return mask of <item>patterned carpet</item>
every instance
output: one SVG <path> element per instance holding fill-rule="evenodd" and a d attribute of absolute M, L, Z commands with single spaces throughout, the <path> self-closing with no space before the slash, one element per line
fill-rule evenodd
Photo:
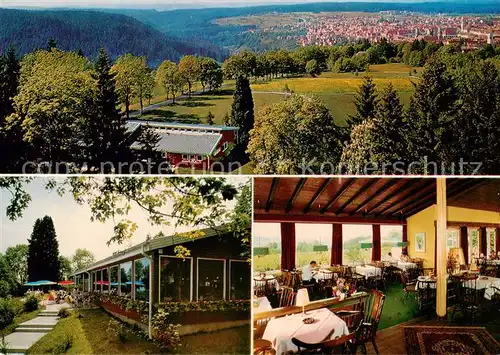
<path fill-rule="evenodd" d="M 465 327 L 467 326 L 453 327 L 419 326 L 404 327 L 406 351 L 408 355 L 438 355 L 459 354 L 461 355 L 500 354 L 500 345 L 487 331 L 484 327 Z"/>

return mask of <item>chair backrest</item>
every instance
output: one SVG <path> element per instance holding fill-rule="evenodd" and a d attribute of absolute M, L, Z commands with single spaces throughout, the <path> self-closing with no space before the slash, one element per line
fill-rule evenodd
<path fill-rule="evenodd" d="M 295 298 L 296 294 L 293 289 L 294 288 L 284 286 L 280 291 L 279 307 L 288 307 L 294 305 Z"/>
<path fill-rule="evenodd" d="M 369 290 L 369 297 L 365 298 L 363 311 L 364 317 L 364 323 L 368 323 L 372 325 L 368 331 L 371 335 L 375 336 L 378 326 L 382 312 L 385 301 L 385 295 L 381 291 L 375 290 Z"/>
<path fill-rule="evenodd" d="M 257 297 L 261 297 L 265 295 L 266 293 L 266 284 L 267 284 L 266 280 L 254 279 L 254 293 Z"/>
<path fill-rule="evenodd" d="M 361 330 L 362 323 L 361 321 L 356 330 L 346 335 L 341 336 L 336 338 L 332 340 L 326 340 L 322 342 L 318 343 L 306 343 L 296 338 L 292 338 L 292 343 L 299 348 L 299 353 L 330 354 L 341 354 L 345 353 L 345 347 L 350 347 L 351 348 L 349 353 L 356 353 L 357 343 L 357 338 L 359 337 Z M 304 349 L 305 351 L 300 350 Z"/>

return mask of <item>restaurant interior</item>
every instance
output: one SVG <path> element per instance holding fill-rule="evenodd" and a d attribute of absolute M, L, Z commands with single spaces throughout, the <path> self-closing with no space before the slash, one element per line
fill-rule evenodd
<path fill-rule="evenodd" d="M 430 178 L 260 177 L 254 183 L 253 268 L 253 320 L 254 354 L 329 353 L 408 354 L 483 353 L 499 354 L 500 347 L 500 179 L 480 178 Z"/>

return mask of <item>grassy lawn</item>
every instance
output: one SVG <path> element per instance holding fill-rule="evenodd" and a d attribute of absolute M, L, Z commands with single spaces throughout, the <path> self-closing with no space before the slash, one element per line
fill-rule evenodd
<path fill-rule="evenodd" d="M 182 342 L 183 346 L 177 353 L 184 354 L 248 354 L 250 351 L 250 326 L 243 326 L 209 333 L 201 333 L 182 337 Z"/>
<path fill-rule="evenodd" d="M 361 73 L 357 76 L 353 73 L 335 73 L 327 72 L 316 78 L 305 77 L 281 78 L 266 82 L 258 81 L 251 84 L 256 112 L 266 104 L 271 104 L 281 100 L 285 97 L 280 94 L 259 93 L 258 91 L 267 92 L 284 92 L 285 85 L 296 93 L 309 93 L 317 95 L 329 109 L 332 115 L 340 125 L 344 125 L 347 117 L 355 112 L 354 96 L 362 82 L 365 74 L 372 76 L 379 89 L 386 87 L 391 82 L 399 93 L 403 104 L 408 106 L 413 90 L 412 80 L 414 82 L 419 79 L 414 76 L 410 77 L 409 73 L 414 69 L 403 64 L 385 64 L 381 65 L 372 65 L 367 73 Z M 159 108 L 141 117 L 141 119 L 148 120 L 174 121 L 188 123 L 208 123 L 206 118 L 210 110 L 215 117 L 215 124 L 223 124 L 224 116 L 230 112 L 234 87 L 234 81 L 225 83 L 225 89 L 215 94 L 209 94 L 179 99 L 176 104 Z M 164 94 L 159 90 L 152 102 L 164 101 Z M 418 72 L 422 68 L 417 68 Z"/>
<path fill-rule="evenodd" d="M 159 349 L 151 342 L 135 335 L 131 333 L 128 340 L 122 343 L 115 337 L 107 331 L 108 323 L 111 318 L 108 314 L 98 308 L 93 310 L 80 310 L 81 318 L 73 316 L 60 320 L 54 329 L 46 335 L 30 348 L 28 353 L 35 354 L 50 354 L 55 353 L 82 354 L 131 354 L 158 353 Z M 72 338 L 72 344 L 70 348 L 66 350 L 63 348 L 64 342 L 68 337 Z"/>
<path fill-rule="evenodd" d="M 13 332 L 18 326 L 20 324 L 35 318 L 42 310 L 42 308 L 39 309 L 31 312 L 23 313 L 15 317 L 13 322 L 2 330 L 3 335 L 7 335 Z"/>
<path fill-rule="evenodd" d="M 112 317 L 100 309 L 80 310 L 81 318 L 73 316 L 60 320 L 54 329 L 35 344 L 28 350 L 28 354 L 59 354 L 63 353 L 72 354 L 156 354 L 162 352 L 150 341 L 141 337 L 130 331 L 126 341 L 122 343 L 108 331 L 108 322 Z M 182 346 L 176 353 L 183 354 L 248 354 L 250 347 L 250 326 L 243 326 L 215 332 L 190 335 L 181 338 Z M 65 343 L 68 338 L 73 340 L 69 348 L 65 348 Z"/>

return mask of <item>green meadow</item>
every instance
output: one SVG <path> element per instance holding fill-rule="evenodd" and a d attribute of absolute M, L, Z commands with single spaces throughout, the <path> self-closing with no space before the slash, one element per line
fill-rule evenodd
<path fill-rule="evenodd" d="M 379 89 L 383 89 L 391 83 L 398 92 L 404 105 L 408 105 L 414 88 L 413 83 L 417 82 L 420 68 L 413 68 L 403 64 L 395 64 L 372 65 L 366 72 L 358 73 L 338 73 L 326 72 L 315 78 L 303 76 L 299 77 L 288 77 L 264 81 L 259 79 L 251 84 L 256 112 L 265 105 L 275 103 L 285 98 L 287 90 L 297 93 L 314 94 L 321 98 L 330 111 L 332 115 L 340 125 L 344 125 L 347 117 L 355 112 L 354 100 L 356 92 L 361 84 L 365 75 L 371 76 Z M 147 120 L 175 121 L 187 123 L 207 123 L 207 116 L 210 111 L 214 115 L 214 124 L 222 124 L 226 115 L 230 112 L 234 87 L 234 82 L 227 81 L 223 90 L 213 94 L 196 95 L 190 98 L 177 99 L 175 104 L 167 105 L 143 115 L 141 118 Z M 154 97 L 153 102 L 163 101 L 164 95 Z"/>

